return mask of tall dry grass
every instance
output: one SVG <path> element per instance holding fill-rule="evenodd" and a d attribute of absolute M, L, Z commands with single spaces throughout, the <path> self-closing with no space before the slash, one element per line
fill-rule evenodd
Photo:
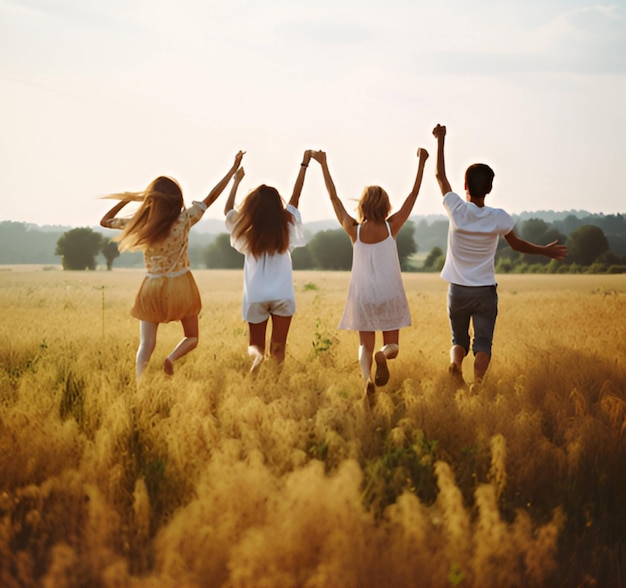
<path fill-rule="evenodd" d="M 626 350 L 625 346 L 626 277 L 618 276 L 504 276 L 500 288 L 500 313 L 491 368 L 481 389 L 457 389 L 446 375 L 449 338 L 445 306 L 445 285 L 436 276 L 404 275 L 415 325 L 401 332 L 401 352 L 373 410 L 363 405 L 354 334 L 336 331 L 347 286 L 347 273 L 295 273 L 298 307 L 282 372 L 268 361 L 256 378 L 248 375 L 246 327 L 240 319 L 241 276 L 240 272 L 196 271 L 204 301 L 200 347 L 177 365 L 173 379 L 158 371 L 164 356 L 180 337 L 179 325 L 162 325 L 156 353 L 139 390 L 133 380 L 138 327 L 127 313 L 140 280 L 139 271 L 90 272 L 3 271 L 0 279 L 0 585 L 58 587 L 421 586 L 425 587 L 560 586 L 624 586 L 626 467 Z"/>

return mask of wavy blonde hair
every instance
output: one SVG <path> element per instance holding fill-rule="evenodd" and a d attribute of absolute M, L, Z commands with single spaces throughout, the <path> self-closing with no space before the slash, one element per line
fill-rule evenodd
<path fill-rule="evenodd" d="M 164 239 L 168 235 L 172 225 L 179 216 L 184 205 L 181 187 L 176 181 L 169 177 L 161 176 L 151 182 L 144 192 L 135 194 L 133 200 L 141 200 L 141 205 L 127 224 L 119 236 L 114 239 L 120 242 L 119 250 L 123 251 L 130 250 L 142 250 L 155 245 Z"/>
<path fill-rule="evenodd" d="M 384 222 L 389 214 L 391 207 L 390 201 L 387 193 L 381 186 L 366 186 L 363 191 L 357 207 L 358 220 L 360 224 L 365 220 L 376 222 Z"/>
<path fill-rule="evenodd" d="M 257 259 L 264 253 L 273 254 L 286 252 L 289 247 L 289 222 L 294 221 L 291 213 L 285 209 L 283 201 L 279 193 L 275 188 L 262 184 L 248 194 L 239 208 L 239 216 L 232 233 L 235 238 L 243 237 L 247 241 L 249 250 Z"/>

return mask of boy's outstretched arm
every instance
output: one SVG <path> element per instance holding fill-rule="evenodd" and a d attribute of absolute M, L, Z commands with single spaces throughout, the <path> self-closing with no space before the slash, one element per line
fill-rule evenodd
<path fill-rule="evenodd" d="M 433 130 L 433 134 L 437 139 L 438 144 L 437 147 L 436 178 L 438 182 L 443 196 L 452 191 L 451 187 L 446 175 L 445 166 L 444 147 L 446 131 L 446 127 L 438 124 Z"/>
<path fill-rule="evenodd" d="M 337 195 L 336 189 L 328 168 L 326 154 L 324 151 L 316 151 L 312 153 L 312 158 L 321 164 L 325 184 L 335 213 L 338 220 L 342 227 L 350 237 L 353 242 L 356 238 L 356 233 L 357 221 L 347 213 L 341 201 Z"/>
<path fill-rule="evenodd" d="M 542 255 L 559 260 L 563 259 L 567 256 L 568 251 L 566 246 L 558 243 L 556 240 L 544 246 L 537 245 L 522 239 L 513 230 L 505 235 L 505 239 L 510 247 L 516 251 L 521 253 Z"/>
<path fill-rule="evenodd" d="M 230 169 L 226 174 L 203 200 L 204 204 L 208 207 L 219 197 L 241 164 L 242 158 L 245 153 L 244 151 L 240 151 L 236 154 L 234 162 Z"/>
<path fill-rule="evenodd" d="M 238 187 L 245 174 L 244 168 L 240 166 L 235 173 L 232 186 L 224 208 L 224 214 L 227 215 L 229 211 L 233 209 L 234 207 L 235 200 Z"/>
<path fill-rule="evenodd" d="M 423 148 L 419 148 L 417 152 L 418 162 L 418 168 L 414 184 L 412 190 L 405 200 L 398 212 L 389 217 L 389 222 L 393 237 L 395 237 L 410 215 L 420 190 L 425 163 L 429 156 L 428 152 Z"/>
<path fill-rule="evenodd" d="M 297 208 L 298 208 L 301 193 L 304 181 L 306 170 L 311 159 L 312 151 L 310 150 L 306 150 L 303 156 L 303 160 L 300 167 L 300 170 L 296 179 L 291 198 L 289 204 Z"/>

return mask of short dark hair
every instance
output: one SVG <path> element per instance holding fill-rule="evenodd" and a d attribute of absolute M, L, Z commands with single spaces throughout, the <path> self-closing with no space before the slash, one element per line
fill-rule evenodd
<path fill-rule="evenodd" d="M 491 168 L 486 164 L 481 163 L 477 163 L 468 167 L 465 174 L 465 185 L 471 197 L 482 198 L 491 191 L 495 174 Z"/>

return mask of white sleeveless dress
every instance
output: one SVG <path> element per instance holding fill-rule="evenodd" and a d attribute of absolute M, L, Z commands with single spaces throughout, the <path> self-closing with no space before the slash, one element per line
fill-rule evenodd
<path fill-rule="evenodd" d="M 381 242 L 369 244 L 360 240 L 361 224 L 357 228 L 357 236 L 353 246 L 353 255 L 351 277 L 344 313 L 339 324 L 340 329 L 363 331 L 385 331 L 394 330 L 411 325 L 410 311 L 403 285 L 397 248 L 388 223 L 386 222 L 388 236 Z"/>

